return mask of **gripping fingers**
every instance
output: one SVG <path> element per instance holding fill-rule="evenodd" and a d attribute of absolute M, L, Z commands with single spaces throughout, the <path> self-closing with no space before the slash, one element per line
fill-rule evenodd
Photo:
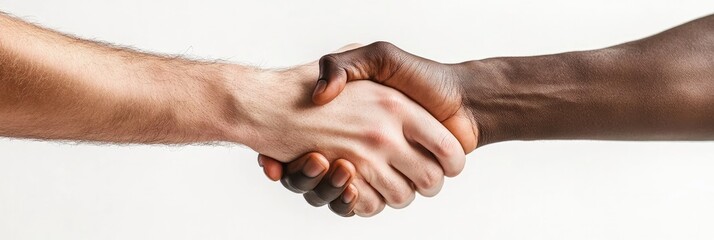
<path fill-rule="evenodd" d="M 417 144 L 410 144 L 405 142 L 404 145 L 406 145 L 405 150 L 399 151 L 401 153 L 396 161 L 390 162 L 394 167 L 408 178 L 414 185 L 419 193 L 424 196 L 429 197 L 435 196 L 442 188 L 444 181 L 444 172 L 436 159 L 425 149 Z"/>
<path fill-rule="evenodd" d="M 366 180 L 370 185 L 376 189 L 390 207 L 397 209 L 403 208 L 409 205 L 415 199 L 415 192 L 410 183 L 405 176 L 386 163 L 374 164 L 377 168 L 369 176 Z"/>
<path fill-rule="evenodd" d="M 292 191 L 298 193 L 303 193 L 311 190 L 318 185 L 326 173 L 329 167 L 329 163 L 322 154 L 314 153 L 309 153 L 291 162 L 286 165 L 286 172 L 281 180 L 283 186 Z"/>
<path fill-rule="evenodd" d="M 457 175 L 463 170 L 465 163 L 465 155 L 464 150 L 460 143 L 452 133 L 430 114 L 423 109 L 417 108 L 413 108 L 413 114 L 404 124 L 404 134 L 407 139 L 411 141 L 419 144 L 431 152 L 440 164 L 446 176 L 453 177 Z"/>
<path fill-rule="evenodd" d="M 385 207 L 385 201 L 377 191 L 373 188 L 368 183 L 361 179 L 354 179 L 353 184 L 359 193 L 359 197 L 356 199 L 353 211 L 357 215 L 363 217 L 369 217 L 377 214 L 382 211 Z"/>
<path fill-rule="evenodd" d="M 354 185 L 349 185 L 345 190 L 340 197 L 330 202 L 329 207 L 335 214 L 345 217 L 350 217 L 355 215 L 354 210 L 357 200 L 359 196 L 359 193 Z"/>
<path fill-rule="evenodd" d="M 311 191 L 304 194 L 306 201 L 310 204 L 317 207 L 325 205 L 339 198 L 344 191 L 350 184 L 356 173 L 354 166 L 350 162 L 343 159 L 339 159 L 332 163 L 332 167 L 329 172 L 317 186 Z"/>

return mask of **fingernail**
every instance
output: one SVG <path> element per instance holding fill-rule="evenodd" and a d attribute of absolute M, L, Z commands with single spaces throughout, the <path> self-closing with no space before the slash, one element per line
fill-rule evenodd
<path fill-rule="evenodd" d="M 308 177 L 312 178 L 317 176 L 325 170 L 325 167 L 314 160 L 308 160 L 306 164 L 304 165 L 302 169 L 302 173 Z"/>
<path fill-rule="evenodd" d="M 340 188 L 345 185 L 349 178 L 350 177 L 348 172 L 344 167 L 340 166 L 339 166 L 332 175 L 331 182 L 334 187 Z"/>
<path fill-rule="evenodd" d="M 318 80 L 316 85 L 315 88 L 313 95 L 318 95 L 324 92 L 326 88 L 327 83 L 326 80 L 321 79 L 319 80 Z"/>
<path fill-rule="evenodd" d="M 263 159 L 264 158 L 259 157 L 258 159 L 258 163 L 260 167 L 263 167 L 264 166 Z"/>
<path fill-rule="evenodd" d="M 353 191 L 348 190 L 343 193 L 342 198 L 343 203 L 348 204 L 352 202 L 356 196 Z"/>

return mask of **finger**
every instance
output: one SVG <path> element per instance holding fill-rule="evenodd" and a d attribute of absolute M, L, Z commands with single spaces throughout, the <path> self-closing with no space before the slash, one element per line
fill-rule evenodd
<path fill-rule="evenodd" d="M 338 159 L 331 164 L 331 170 L 315 189 L 305 194 L 304 196 L 306 200 L 310 204 L 317 207 L 325 205 L 338 198 L 351 183 L 352 179 L 356 175 L 356 171 L 352 163 L 343 159 Z"/>
<path fill-rule="evenodd" d="M 467 155 L 474 150 L 478 146 L 479 132 L 477 128 L 475 123 L 471 122 L 473 121 L 466 116 L 470 115 L 465 113 L 463 109 L 460 109 L 452 116 L 442 121 L 442 125 L 446 127 L 456 138 L 461 144 L 462 148 Z"/>
<path fill-rule="evenodd" d="M 315 153 L 309 153 L 284 165 L 285 167 L 285 173 L 280 180 L 283 186 L 292 191 L 298 193 L 303 193 L 310 190 L 319 183 L 329 167 L 329 163 L 321 154 Z"/>
<path fill-rule="evenodd" d="M 347 74 L 337 63 L 338 59 L 334 59 L 328 55 L 329 56 L 324 56 L 319 60 L 320 72 L 317 83 L 314 89 L 313 97 L 317 97 L 316 103 L 322 105 L 327 103 L 333 99 L 343 90 L 347 80 Z M 362 47 L 363 44 L 353 43 L 342 47 L 331 54 L 334 55 Z M 330 89 L 326 89 L 329 81 L 333 81 L 336 83 L 329 85 Z M 329 95 L 334 95 L 328 100 L 323 98 Z M 328 91 L 327 95 L 322 93 Z"/>
<path fill-rule="evenodd" d="M 359 196 L 359 193 L 354 185 L 350 184 L 345 190 L 339 198 L 334 200 L 329 204 L 329 208 L 335 213 L 341 216 L 346 217 L 350 217 L 354 215 L 354 211 L 353 211 Z"/>
<path fill-rule="evenodd" d="M 340 53 L 338 54 L 332 54 L 321 57 L 319 61 L 319 75 L 318 80 L 315 86 L 312 99 L 315 104 L 323 105 L 333 100 L 344 88 L 348 80 L 346 71 L 338 62 L 341 54 L 348 54 L 346 53 Z"/>
<path fill-rule="evenodd" d="M 410 111 L 413 115 L 407 118 L 404 124 L 404 136 L 408 140 L 419 144 L 432 153 L 436 158 L 440 164 L 446 176 L 453 177 L 457 175 L 463 170 L 465 163 L 465 155 L 464 150 L 460 143 L 449 130 L 445 127 L 424 109 L 414 107 L 414 111 Z"/>
<path fill-rule="evenodd" d="M 393 208 L 398 209 L 408 206 L 415 198 L 415 192 L 410 183 L 405 177 L 391 166 L 385 162 L 374 163 L 375 171 L 366 175 L 365 180 L 381 194 L 387 205 Z"/>
<path fill-rule="evenodd" d="M 387 76 L 391 75 L 392 66 L 390 61 L 382 61 L 387 57 L 398 52 L 393 50 L 397 48 L 390 43 L 382 42 L 377 42 L 366 46 L 339 53 L 328 54 L 324 56 L 319 60 L 320 72 L 313 94 L 313 102 L 319 105 L 323 105 L 333 100 L 344 88 L 348 81 L 368 79 L 379 82 L 381 82 L 385 79 L 380 78 L 382 75 Z M 378 74 L 386 72 L 388 74 Z"/>
<path fill-rule="evenodd" d="M 282 177 L 283 167 L 282 163 L 272 158 L 265 155 L 259 154 L 258 156 L 258 160 L 259 164 L 263 169 L 264 173 L 269 179 L 273 181 L 277 181 L 281 179 Z"/>
<path fill-rule="evenodd" d="M 317 186 L 329 168 L 329 163 L 322 154 L 312 152 L 314 153 L 309 153 L 287 164 L 286 172 L 281 181 L 286 188 L 297 193 L 303 193 L 311 190 Z"/>
<path fill-rule="evenodd" d="M 365 181 L 358 178 L 353 180 L 353 184 L 359 193 L 359 197 L 356 199 L 355 204 L 353 211 L 356 215 L 363 217 L 369 217 L 377 214 L 385 208 L 385 204 L 384 200 L 378 192 Z"/>
<path fill-rule="evenodd" d="M 442 168 L 434 157 L 425 149 L 421 145 L 415 144 L 411 144 L 405 141 L 403 149 L 398 156 L 398 160 L 394 161 L 390 163 L 393 167 L 406 176 L 414 185 L 417 191 L 422 195 L 428 197 L 435 196 L 442 188 L 444 181 L 444 173 Z"/>

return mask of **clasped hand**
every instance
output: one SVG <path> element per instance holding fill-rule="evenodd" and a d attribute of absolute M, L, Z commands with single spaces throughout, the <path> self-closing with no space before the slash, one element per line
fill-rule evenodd
<path fill-rule="evenodd" d="M 376 43 L 365 47 L 324 56 L 318 66 L 317 62 L 275 73 L 277 81 L 269 85 L 276 91 L 264 99 L 264 104 L 276 104 L 284 107 L 255 108 L 272 110 L 255 113 L 259 143 L 254 148 L 260 153 L 259 162 L 268 177 L 274 180 L 280 179 L 284 186 L 292 191 L 303 194 L 308 203 L 316 207 L 328 204 L 334 213 L 343 216 L 371 216 L 378 213 L 387 205 L 394 208 L 404 208 L 412 202 L 416 192 L 428 197 L 436 195 L 441 189 L 445 176 L 452 177 L 458 175 L 464 167 L 465 152 L 475 149 L 476 136 L 469 117 L 463 110 L 456 90 L 448 86 L 425 86 L 424 83 L 448 84 L 448 81 L 430 81 L 436 78 L 449 78 L 448 72 L 435 70 L 442 64 L 422 59 L 405 68 L 402 62 L 388 62 L 387 59 L 397 59 L 398 54 L 408 54 L 387 43 Z M 369 58 L 376 53 L 384 59 Z M 408 98 L 401 92 L 418 97 Z M 310 98 L 314 86 L 314 96 Z M 374 66 L 365 69 L 361 66 Z"/>

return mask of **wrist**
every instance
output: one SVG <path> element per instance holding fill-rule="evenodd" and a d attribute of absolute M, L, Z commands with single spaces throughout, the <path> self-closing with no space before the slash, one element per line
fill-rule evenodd
<path fill-rule="evenodd" d="M 214 87 L 211 91 L 216 97 L 211 102 L 217 110 L 212 118 L 213 122 L 212 124 L 218 132 L 220 141 L 239 143 L 255 149 L 262 138 L 258 135 L 260 126 L 263 122 L 261 118 L 261 113 L 270 103 L 271 94 L 270 89 L 275 88 L 275 73 L 267 70 L 232 64 L 226 64 L 221 67 L 220 79 L 219 86 Z"/>
<path fill-rule="evenodd" d="M 224 141 L 228 141 L 243 144 L 258 152 L 263 152 L 272 146 L 268 145 L 279 141 L 274 137 L 280 137 L 285 120 L 298 118 L 295 112 L 295 108 L 307 108 L 306 104 L 310 102 L 310 97 L 309 93 L 314 84 L 316 77 L 315 69 L 305 66 L 283 70 L 271 70 L 248 68 L 234 65 L 226 76 L 227 88 L 227 99 L 223 101 L 225 105 L 224 116 L 221 130 Z"/>
<path fill-rule="evenodd" d="M 176 142 L 212 142 L 216 141 L 241 143 L 250 146 L 256 136 L 254 132 L 256 119 L 253 113 L 256 102 L 262 101 L 261 96 L 265 94 L 271 79 L 267 71 L 233 64 L 215 63 L 208 64 L 198 63 L 184 69 L 187 77 L 165 81 L 157 81 L 157 109 L 167 109 L 168 115 L 175 131 L 172 135 Z M 171 70 L 164 73 L 157 73 L 159 79 L 170 79 L 175 76 Z"/>
<path fill-rule="evenodd" d="M 611 91 L 594 83 L 597 79 L 597 67 L 585 53 L 564 53 L 555 55 L 528 57 L 518 57 L 496 58 L 462 63 L 470 72 L 464 80 L 464 106 L 471 111 L 479 130 L 479 146 L 491 143 L 512 140 L 529 140 L 571 138 L 583 124 L 585 117 L 603 113 L 602 108 L 598 107 L 604 99 L 596 94 Z"/>
<path fill-rule="evenodd" d="M 473 128 L 478 130 L 477 137 L 478 147 L 492 143 L 509 140 L 515 138 L 509 128 L 513 128 L 514 123 L 513 119 L 509 118 L 510 112 L 506 108 L 503 97 L 510 92 L 512 82 L 506 77 L 505 73 L 507 62 L 496 59 L 486 59 L 465 62 L 454 65 L 458 76 L 457 81 L 462 88 L 462 104 L 467 113 L 472 119 Z"/>

